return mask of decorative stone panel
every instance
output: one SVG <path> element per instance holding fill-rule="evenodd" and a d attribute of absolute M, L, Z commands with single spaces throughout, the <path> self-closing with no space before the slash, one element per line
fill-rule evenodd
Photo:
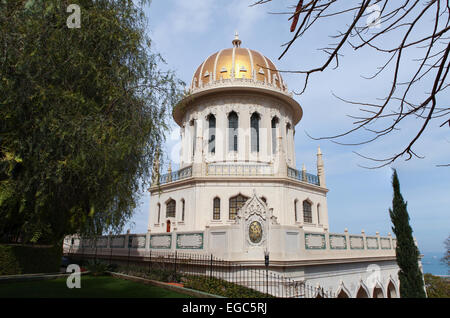
<path fill-rule="evenodd" d="M 391 243 L 389 238 L 380 238 L 381 249 L 391 249 Z"/>
<path fill-rule="evenodd" d="M 349 237 L 350 243 L 350 248 L 353 249 L 364 249 L 364 240 L 362 236 L 357 236 L 353 235 Z"/>
<path fill-rule="evenodd" d="M 308 249 L 325 249 L 326 245 L 325 234 L 307 233 L 305 233 L 305 248 Z"/>
<path fill-rule="evenodd" d="M 170 249 L 172 245 L 172 235 L 170 234 L 156 234 L 150 236 L 150 248 L 157 249 Z"/>
<path fill-rule="evenodd" d="M 188 234 L 177 234 L 176 244 L 176 248 L 179 249 L 203 249 L 204 243 L 204 234 L 202 233 L 190 233 Z"/>
<path fill-rule="evenodd" d="M 146 240 L 146 236 L 144 235 L 133 235 L 135 236 L 131 236 L 131 248 L 145 248 Z"/>
<path fill-rule="evenodd" d="M 99 248 L 106 248 L 108 244 L 108 238 L 106 237 L 101 237 L 97 239 L 96 243 L 96 247 Z"/>
<path fill-rule="evenodd" d="M 330 234 L 329 236 L 330 248 L 333 249 L 346 249 L 347 247 L 346 235 L 336 234 Z"/>
<path fill-rule="evenodd" d="M 93 242 L 92 239 L 84 238 L 82 240 L 82 247 L 85 248 L 89 248 L 93 246 Z"/>
<path fill-rule="evenodd" d="M 114 248 L 124 248 L 125 246 L 125 236 L 123 235 L 119 236 L 115 236 L 111 238 L 111 247 Z"/>
<path fill-rule="evenodd" d="M 366 245 L 367 249 L 379 249 L 379 245 L 377 237 L 366 237 Z"/>

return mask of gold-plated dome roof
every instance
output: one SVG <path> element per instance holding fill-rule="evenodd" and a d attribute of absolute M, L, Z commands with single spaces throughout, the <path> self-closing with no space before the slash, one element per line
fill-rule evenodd
<path fill-rule="evenodd" d="M 178 125 L 182 126 L 187 109 L 199 98 L 214 94 L 218 94 L 238 92 L 254 93 L 271 96 L 283 102 L 292 112 L 292 118 L 294 126 L 301 120 L 303 113 L 302 109 L 298 102 L 294 100 L 279 72 L 272 61 L 257 51 L 240 47 L 241 41 L 236 33 L 234 40 L 232 42 L 233 48 L 224 49 L 209 56 L 195 71 L 190 89 L 179 103 L 174 107 L 173 114 L 173 118 Z"/>
<path fill-rule="evenodd" d="M 232 42 L 234 47 L 230 48 L 224 49 L 211 55 L 199 66 L 195 72 L 192 80 L 191 89 L 199 88 L 208 84 L 222 79 L 241 78 L 253 79 L 260 82 L 269 83 L 282 90 L 287 89 L 280 74 L 271 60 L 255 50 L 240 47 L 241 42 L 236 34 L 235 38 Z"/>

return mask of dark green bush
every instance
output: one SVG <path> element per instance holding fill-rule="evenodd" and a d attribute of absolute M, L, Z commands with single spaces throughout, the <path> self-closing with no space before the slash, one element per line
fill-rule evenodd
<path fill-rule="evenodd" d="M 446 278 L 444 278 L 432 275 L 433 274 L 426 273 L 424 276 L 426 291 L 427 289 L 427 294 L 428 298 L 450 298 L 450 279 Z"/>
<path fill-rule="evenodd" d="M 62 250 L 61 246 L 47 247 L 22 245 L 0 244 L 0 275 L 28 274 L 35 273 L 52 273 L 59 272 L 62 255 Z"/>
<path fill-rule="evenodd" d="M 105 275 L 106 271 L 109 271 L 110 269 L 110 265 L 107 263 L 100 260 L 94 259 L 90 260 L 89 260 L 86 265 L 87 270 L 90 271 L 91 274 L 95 276 Z"/>
<path fill-rule="evenodd" d="M 230 298 L 254 298 L 273 297 L 249 288 L 236 284 L 228 282 L 224 280 L 212 277 L 213 278 L 202 276 L 188 276 L 183 279 L 184 283 L 184 287 L 202 291 L 212 294 L 218 295 Z"/>

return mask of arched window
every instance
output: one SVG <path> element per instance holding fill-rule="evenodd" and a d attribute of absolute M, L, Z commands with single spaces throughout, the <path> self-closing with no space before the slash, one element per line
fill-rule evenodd
<path fill-rule="evenodd" d="M 213 201 L 213 220 L 220 220 L 220 198 L 216 197 Z"/>
<path fill-rule="evenodd" d="M 291 158 L 291 151 L 292 147 L 291 138 L 291 125 L 292 124 L 288 123 L 286 125 L 286 152 L 288 160 Z"/>
<path fill-rule="evenodd" d="M 158 209 L 157 222 L 158 223 L 160 223 L 160 218 L 161 206 L 159 202 L 157 205 Z"/>
<path fill-rule="evenodd" d="M 175 214 L 176 204 L 175 200 L 171 199 L 166 205 L 166 218 L 171 217 L 175 218 Z"/>
<path fill-rule="evenodd" d="M 208 140 L 208 152 L 214 154 L 215 152 L 215 135 L 216 123 L 216 119 L 214 115 L 210 114 L 207 119 L 208 120 L 209 132 L 208 130 L 209 135 Z"/>
<path fill-rule="evenodd" d="M 195 153 L 196 146 L 197 130 L 196 120 L 192 119 L 190 122 L 191 135 L 193 139 L 192 140 L 192 155 L 196 154 Z"/>
<path fill-rule="evenodd" d="M 349 295 L 342 289 L 338 295 L 337 294 L 337 298 L 349 298 Z"/>
<path fill-rule="evenodd" d="M 312 223 L 312 207 L 311 203 L 306 200 L 304 201 L 303 202 L 303 213 L 304 223 Z"/>
<path fill-rule="evenodd" d="M 261 199 L 267 206 L 267 199 L 265 197 L 261 197 Z"/>
<path fill-rule="evenodd" d="M 361 286 L 360 287 L 357 293 L 356 298 L 369 298 L 369 296 L 365 289 Z"/>
<path fill-rule="evenodd" d="M 229 218 L 230 220 L 234 220 L 236 218 L 237 212 L 245 203 L 248 198 L 240 194 L 236 196 L 229 199 Z"/>
<path fill-rule="evenodd" d="M 229 138 L 229 151 L 238 151 L 238 115 L 233 111 L 229 114 L 228 118 Z"/>
<path fill-rule="evenodd" d="M 250 119 L 251 135 L 251 151 L 254 152 L 259 152 L 259 130 L 260 116 L 257 112 L 253 113 Z"/>
<path fill-rule="evenodd" d="M 317 204 L 317 224 L 321 224 L 320 221 L 320 204 Z"/>
<path fill-rule="evenodd" d="M 271 122 L 272 134 L 272 151 L 274 155 L 277 151 L 277 131 L 278 123 L 279 121 L 277 117 L 273 117 Z"/>
<path fill-rule="evenodd" d="M 298 220 L 298 216 L 297 209 L 298 200 L 296 198 L 294 201 L 294 208 L 295 222 L 299 221 Z"/>
<path fill-rule="evenodd" d="M 387 289 L 387 297 L 390 298 L 397 298 L 397 295 L 396 290 L 394 285 L 391 280 L 390 282 L 389 280 L 389 283 Z"/>
<path fill-rule="evenodd" d="M 181 221 L 184 221 L 185 217 L 185 200 L 183 199 L 181 200 L 182 208 L 182 216 Z"/>

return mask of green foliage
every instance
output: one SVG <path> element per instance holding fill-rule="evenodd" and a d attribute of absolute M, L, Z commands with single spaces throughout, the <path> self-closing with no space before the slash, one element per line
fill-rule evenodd
<path fill-rule="evenodd" d="M 108 270 L 109 272 L 112 268 L 109 264 L 103 261 L 95 259 L 91 260 L 89 260 L 86 265 L 87 270 L 94 276 L 98 276 L 105 275 Z"/>
<path fill-rule="evenodd" d="M 441 260 L 441 262 L 447 266 L 450 271 L 450 234 L 444 242 L 445 248 L 446 249 L 445 254 Z"/>
<path fill-rule="evenodd" d="M 120 265 L 118 269 L 119 272 L 134 276 L 136 276 L 148 279 L 164 282 L 181 282 L 181 277 L 182 277 L 180 273 L 174 271 L 174 269 L 164 268 L 151 268 L 135 265 L 129 264 L 131 265 Z"/>
<path fill-rule="evenodd" d="M 81 29 L 69 29 L 65 23 L 69 15 L 65 10 L 71 1 L 49 0 L 15 1 L 1 0 L 0 5 L 0 42 L 2 46 L 0 55 L 0 240 L 11 241 L 50 243 L 59 241 L 66 235 L 76 233 L 96 235 L 108 230 L 119 231 L 130 218 L 151 173 L 151 167 L 155 152 L 162 144 L 170 113 L 180 97 L 182 83 L 175 78 L 172 72 L 164 71 L 159 67 L 164 62 L 160 56 L 151 52 L 151 42 L 145 33 L 146 22 L 142 4 L 149 1 L 109 0 L 77 0 L 81 8 Z"/>
<path fill-rule="evenodd" d="M 450 298 L 450 279 L 447 278 L 447 279 L 432 275 L 428 273 L 424 275 L 425 283 L 428 298 Z"/>
<path fill-rule="evenodd" d="M 183 279 L 184 281 L 184 287 L 198 290 L 213 294 L 222 296 L 230 298 L 252 298 L 273 297 L 249 288 L 236 284 L 231 283 L 224 280 L 212 277 L 196 276 L 188 276 Z"/>
<path fill-rule="evenodd" d="M 412 234 L 412 229 L 409 223 L 409 215 L 407 211 L 407 204 L 404 200 L 400 192 L 400 185 L 396 170 L 394 170 L 392 182 L 394 195 L 393 196 L 393 205 L 389 212 L 393 225 L 392 229 L 395 234 L 397 239 L 396 254 L 397 263 L 400 269 L 398 274 L 400 282 L 400 296 L 403 298 L 422 298 L 426 297 L 424 288 L 424 284 L 421 271 L 418 264 L 419 256 L 419 251 L 414 241 Z"/>
<path fill-rule="evenodd" d="M 61 264 L 62 250 L 60 246 L 50 247 L 40 247 L 16 245 L 2 245 L 0 247 L 0 275 L 30 274 L 31 273 L 53 273 L 58 272 Z"/>
<path fill-rule="evenodd" d="M 129 275 L 164 282 L 170 282 L 183 283 L 184 287 L 226 297 L 245 298 L 250 298 L 273 297 L 257 291 L 237 284 L 234 284 L 218 278 L 192 275 L 186 275 L 179 272 L 175 272 L 173 267 L 156 267 L 154 264 L 152 268 L 131 264 L 129 265 L 120 265 L 117 271 Z"/>

